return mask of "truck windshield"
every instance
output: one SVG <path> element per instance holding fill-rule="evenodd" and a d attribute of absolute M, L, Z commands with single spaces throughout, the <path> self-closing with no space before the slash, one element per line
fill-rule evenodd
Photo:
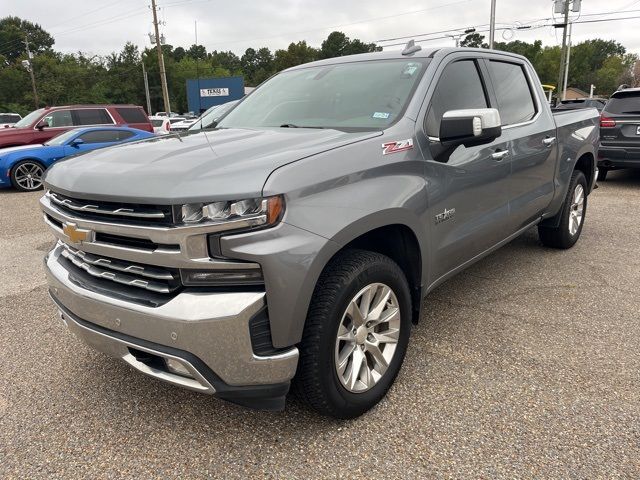
<path fill-rule="evenodd" d="M 30 113 L 15 124 L 14 127 L 18 128 L 31 126 L 30 125 L 33 123 L 44 113 L 45 109 L 40 109 Z"/>
<path fill-rule="evenodd" d="M 270 80 L 256 90 L 220 121 L 219 128 L 252 128 L 275 127 L 302 128 L 329 128 L 343 130 L 379 130 L 388 127 L 401 117 L 430 59 L 397 60 L 393 59 L 346 63 L 305 68 L 281 73 Z"/>

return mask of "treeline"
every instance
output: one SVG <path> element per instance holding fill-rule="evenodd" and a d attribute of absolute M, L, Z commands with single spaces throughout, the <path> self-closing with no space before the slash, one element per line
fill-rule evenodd
<path fill-rule="evenodd" d="M 105 56 L 88 56 L 82 53 L 66 54 L 53 50 L 54 38 L 38 25 L 16 17 L 0 18 L 0 111 L 13 111 L 24 114 L 34 109 L 34 101 L 29 74 L 21 62 L 27 59 L 24 40 L 28 35 L 40 106 L 87 103 L 131 103 L 146 106 L 142 69 L 143 63 L 148 73 L 152 111 L 163 110 L 157 54 L 155 49 L 149 47 L 142 50 L 128 42 L 121 51 Z M 172 110 L 182 112 L 187 109 L 185 81 L 190 78 L 243 76 L 246 86 L 255 86 L 277 72 L 289 67 L 314 60 L 379 50 L 376 45 L 349 38 L 342 32 L 333 32 L 316 48 L 303 41 L 292 43 L 286 48 L 272 52 L 268 47 L 249 48 L 240 56 L 230 51 L 208 51 L 203 45 L 193 45 L 186 49 L 180 46 L 163 45 Z M 569 85 L 588 91 L 591 84 L 596 85 L 596 94 L 607 96 L 623 83 L 636 84 L 640 77 L 634 78 L 633 66 L 637 61 L 637 55 L 628 54 L 622 45 L 614 41 L 595 39 L 577 44 L 572 48 Z M 558 47 L 543 47 L 539 40 L 532 43 L 514 41 L 506 43 L 497 43 L 496 48 L 524 55 L 532 61 L 543 83 L 556 84 L 561 51 Z M 463 46 L 484 47 L 483 35 L 472 33 L 461 42 Z"/>

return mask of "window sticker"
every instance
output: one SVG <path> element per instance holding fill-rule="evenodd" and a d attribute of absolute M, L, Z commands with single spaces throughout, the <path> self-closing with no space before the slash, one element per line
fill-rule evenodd
<path fill-rule="evenodd" d="M 409 62 L 411 63 L 407 63 L 403 71 L 403 75 L 411 76 L 415 74 L 418 70 L 420 64 L 413 62 Z"/>
<path fill-rule="evenodd" d="M 387 119 L 390 117 L 390 113 L 386 112 L 375 112 L 372 116 L 372 118 L 379 119 Z"/>

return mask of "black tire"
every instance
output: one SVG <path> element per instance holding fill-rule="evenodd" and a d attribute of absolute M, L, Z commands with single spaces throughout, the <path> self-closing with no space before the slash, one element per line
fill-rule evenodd
<path fill-rule="evenodd" d="M 395 379 L 401 367 L 408 344 L 411 326 L 411 306 L 409 285 L 403 272 L 393 260 L 381 254 L 362 250 L 346 250 L 335 257 L 326 267 L 317 283 L 307 317 L 302 340 L 299 346 L 300 358 L 294 384 L 294 390 L 301 399 L 321 414 L 342 419 L 348 419 L 358 417 L 374 406 L 383 398 Z M 400 316 L 400 330 L 394 353 L 385 373 L 368 391 L 356 393 L 350 391 L 340 382 L 334 359 L 338 329 L 350 301 L 364 288 L 374 283 L 382 283 L 391 288 L 397 299 Z"/>
<path fill-rule="evenodd" d="M 25 192 L 43 189 L 42 178 L 44 176 L 45 168 L 41 163 L 35 160 L 22 160 L 13 166 L 10 173 L 10 179 L 13 186 L 16 190 Z M 27 180 L 21 175 L 25 169 L 31 171 L 34 176 L 32 180 L 30 176 Z"/>
<path fill-rule="evenodd" d="M 607 177 L 609 170 L 608 168 L 599 168 L 597 181 L 605 181 Z"/>
<path fill-rule="evenodd" d="M 544 246 L 561 249 L 566 249 L 570 248 L 576 243 L 580 236 L 586 218 L 588 198 L 587 193 L 587 183 L 586 178 L 581 171 L 576 170 L 573 173 L 569 183 L 569 187 L 560 214 L 560 221 L 558 227 L 538 226 L 539 237 Z M 583 188 L 584 201 L 581 221 L 576 231 L 572 234 L 569 227 L 572 205 L 574 194 L 579 185 Z"/>

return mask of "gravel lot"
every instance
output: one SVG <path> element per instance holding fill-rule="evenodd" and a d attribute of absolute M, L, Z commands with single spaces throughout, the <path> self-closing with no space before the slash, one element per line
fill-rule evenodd
<path fill-rule="evenodd" d="M 317 417 L 293 399 L 283 413 L 255 412 L 160 383 L 85 347 L 63 328 L 47 295 L 41 259 L 53 242 L 36 209 L 39 195 L 0 191 L 0 446 L 0 478 L 378 478 L 640 478 L 640 214 L 640 173 L 614 172 L 591 197 L 581 241 L 566 253 L 542 248 L 533 230 L 439 288 L 427 299 L 424 318 L 414 330 L 404 368 L 388 396 L 377 408 L 355 421 L 339 422 Z"/>

